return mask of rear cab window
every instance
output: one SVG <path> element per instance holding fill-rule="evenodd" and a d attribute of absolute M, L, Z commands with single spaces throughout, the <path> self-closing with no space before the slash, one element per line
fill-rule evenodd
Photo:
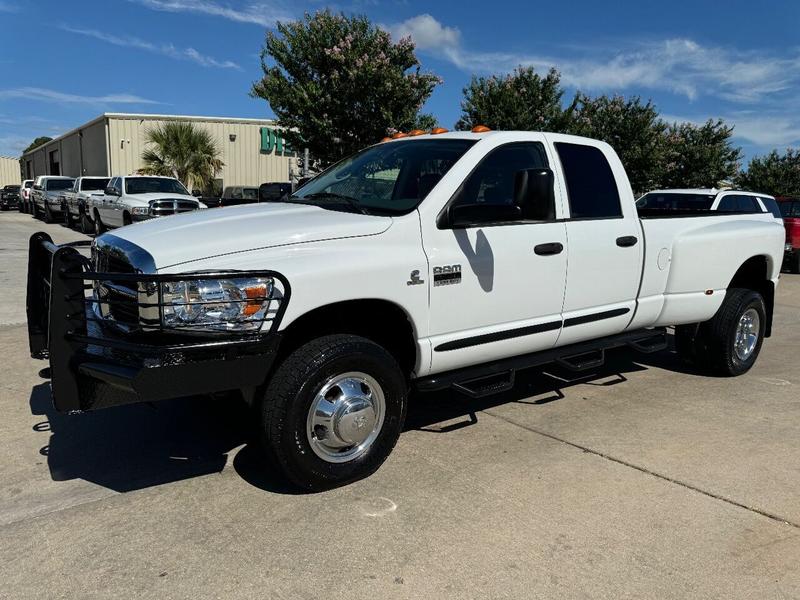
<path fill-rule="evenodd" d="M 783 201 L 779 203 L 779 205 L 781 214 L 783 218 L 796 218 L 800 217 L 800 202 L 796 201 Z"/>
<path fill-rule="evenodd" d="M 570 219 L 581 219 L 622 218 L 622 210 L 618 187 L 610 166 L 603 152 L 597 147 L 570 143 L 556 142 L 555 146 L 564 173 L 570 210 Z"/>

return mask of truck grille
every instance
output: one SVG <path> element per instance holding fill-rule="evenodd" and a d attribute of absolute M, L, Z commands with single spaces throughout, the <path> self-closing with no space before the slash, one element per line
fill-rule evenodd
<path fill-rule="evenodd" d="M 156 217 L 169 215 L 197 210 L 200 203 L 190 200 L 164 199 L 151 201 L 150 206 L 150 211 L 151 215 Z"/>

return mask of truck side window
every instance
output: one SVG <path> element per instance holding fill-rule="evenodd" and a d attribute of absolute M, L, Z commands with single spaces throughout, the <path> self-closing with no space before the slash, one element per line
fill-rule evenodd
<path fill-rule="evenodd" d="M 113 184 L 113 187 L 118 191 L 121 196 L 122 194 L 122 178 L 117 178 Z"/>
<path fill-rule="evenodd" d="M 472 204 L 505 204 L 510 205 L 514 203 L 514 185 L 516 173 L 521 170 L 548 167 L 548 161 L 542 144 L 537 142 L 522 142 L 504 145 L 490 152 L 466 179 L 457 192 L 453 200 L 453 205 Z M 544 214 L 553 214 L 553 211 L 543 211 Z"/>
<path fill-rule="evenodd" d="M 571 218 L 609 218 L 622 217 L 621 203 L 617 186 L 613 173 L 602 151 L 597 147 L 560 142 L 555 144 L 564 173 L 569 202 Z"/>

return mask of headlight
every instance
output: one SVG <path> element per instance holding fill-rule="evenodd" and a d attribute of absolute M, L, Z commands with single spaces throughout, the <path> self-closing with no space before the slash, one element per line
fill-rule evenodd
<path fill-rule="evenodd" d="M 162 283 L 163 314 L 163 324 L 165 328 L 178 329 L 186 331 L 254 331 L 259 329 L 266 318 L 273 289 L 273 280 L 269 278 L 243 278 L 241 279 L 205 279 Z"/>
<path fill-rule="evenodd" d="M 131 209 L 131 214 L 141 216 L 148 215 L 149 213 L 149 207 L 134 207 L 132 208 Z"/>

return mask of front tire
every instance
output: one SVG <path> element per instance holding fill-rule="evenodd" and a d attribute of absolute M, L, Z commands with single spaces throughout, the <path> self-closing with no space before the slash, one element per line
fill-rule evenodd
<path fill-rule="evenodd" d="M 94 232 L 96 236 L 102 235 L 106 230 L 106 228 L 102 222 L 99 213 L 95 209 L 94 214 Z"/>
<path fill-rule="evenodd" d="M 72 228 L 74 224 L 74 221 L 71 213 L 68 207 L 66 207 L 62 210 L 64 210 L 64 222 L 66 227 L 68 228 Z"/>
<path fill-rule="evenodd" d="M 367 339 L 351 335 L 329 335 L 310 341 L 290 354 L 277 369 L 266 388 L 261 407 L 263 441 L 270 457 L 295 484 L 310 491 L 320 491 L 340 486 L 366 477 L 376 471 L 390 454 L 398 439 L 405 419 L 408 388 L 406 379 L 394 358 L 382 347 Z"/>
<path fill-rule="evenodd" d="M 789 268 L 791 273 L 796 274 L 800 274 L 800 248 L 795 250 L 789 259 Z"/>
<path fill-rule="evenodd" d="M 49 224 L 53 223 L 54 219 L 49 205 L 46 201 L 44 207 L 44 222 Z"/>

